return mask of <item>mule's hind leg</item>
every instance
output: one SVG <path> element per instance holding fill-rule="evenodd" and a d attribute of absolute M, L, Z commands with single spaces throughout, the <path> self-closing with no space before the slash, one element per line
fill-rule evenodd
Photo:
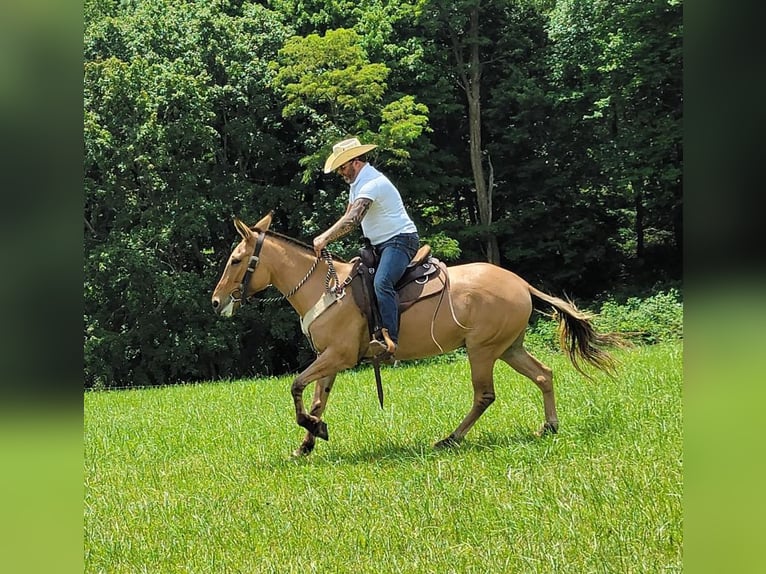
<path fill-rule="evenodd" d="M 326 407 L 329 394 L 336 377 L 336 374 L 316 380 L 315 385 L 314 394 L 310 414 L 320 420 Z M 315 446 L 316 436 L 309 431 L 307 431 L 305 438 L 299 447 L 293 452 L 293 456 L 304 456 L 310 454 L 313 450 Z"/>
<path fill-rule="evenodd" d="M 469 352 L 469 358 L 474 395 L 472 407 L 469 412 L 457 428 L 447 437 L 433 445 L 437 448 L 453 446 L 460 442 L 479 418 L 495 399 L 493 376 L 494 357 L 487 353 L 473 353 Z"/>
<path fill-rule="evenodd" d="M 542 391 L 545 416 L 545 422 L 537 434 L 557 433 L 559 424 L 556 409 L 553 383 L 552 370 L 526 351 L 520 339 L 500 357 L 516 371 L 532 380 Z"/>

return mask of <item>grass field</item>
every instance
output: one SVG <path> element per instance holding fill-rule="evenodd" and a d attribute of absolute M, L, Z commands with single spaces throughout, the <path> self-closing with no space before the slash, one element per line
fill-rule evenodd
<path fill-rule="evenodd" d="M 289 457 L 304 435 L 295 422 L 288 378 L 85 394 L 85 572 L 124 573 L 368 573 L 579 573 L 680 572 L 682 568 L 682 344 L 676 341 L 617 353 L 622 362 L 618 381 L 600 375 L 591 383 L 577 374 L 562 354 L 537 354 L 554 369 L 561 427 L 557 436 L 541 438 L 532 436 L 543 420 L 541 395 L 534 385 L 501 363 L 495 368 L 497 399 L 459 447 L 435 452 L 430 446 L 453 430 L 470 407 L 471 395 L 467 360 L 384 369 L 386 407 L 378 408 L 372 370 L 362 369 L 338 375 L 326 415 L 331 441 L 319 442 L 312 456 L 295 461 Z"/>

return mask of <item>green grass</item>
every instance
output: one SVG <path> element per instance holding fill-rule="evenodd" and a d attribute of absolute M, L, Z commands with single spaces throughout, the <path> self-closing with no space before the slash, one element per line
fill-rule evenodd
<path fill-rule="evenodd" d="M 450 433 L 469 409 L 471 394 L 467 361 L 383 369 L 386 409 L 378 408 L 372 371 L 366 368 L 338 375 L 326 416 L 331 437 L 309 457 L 295 461 L 289 457 L 304 435 L 294 422 L 289 377 L 180 387 L 85 394 L 85 572 L 123 573 L 398 572 L 432 573 L 581 572 L 681 572 L 682 535 L 682 425 L 681 416 L 682 346 L 678 341 L 616 353 L 623 362 L 618 381 L 597 375 L 595 384 L 582 379 L 561 354 L 539 355 L 555 371 L 561 427 L 557 436 L 540 438 L 532 436 L 543 420 L 541 395 L 535 386 L 500 362 L 495 368 L 497 399 L 458 448 L 436 452 L 430 445 Z"/>

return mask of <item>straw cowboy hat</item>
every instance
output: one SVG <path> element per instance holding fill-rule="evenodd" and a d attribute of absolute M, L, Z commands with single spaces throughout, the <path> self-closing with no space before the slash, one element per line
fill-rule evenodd
<path fill-rule="evenodd" d="M 351 138 L 342 141 L 334 145 L 332 153 L 327 159 L 324 166 L 324 173 L 330 173 L 348 161 L 354 158 L 362 155 L 377 147 L 377 145 L 362 145 L 357 138 Z"/>

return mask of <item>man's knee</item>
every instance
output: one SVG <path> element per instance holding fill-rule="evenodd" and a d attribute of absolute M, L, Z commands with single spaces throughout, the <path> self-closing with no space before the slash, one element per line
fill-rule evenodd
<path fill-rule="evenodd" d="M 394 283 L 390 277 L 384 276 L 379 276 L 376 274 L 374 281 L 374 288 L 377 295 L 383 295 L 390 294 L 394 292 Z"/>

